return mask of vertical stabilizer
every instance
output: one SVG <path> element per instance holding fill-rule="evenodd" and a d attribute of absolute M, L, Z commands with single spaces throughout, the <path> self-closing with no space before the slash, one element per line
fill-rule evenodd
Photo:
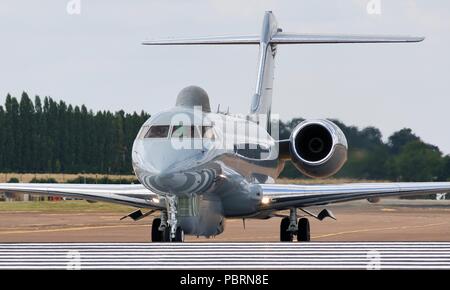
<path fill-rule="evenodd" d="M 282 31 L 278 27 L 275 17 L 271 11 L 267 11 L 264 16 L 263 25 L 260 38 L 259 47 L 259 57 L 258 72 L 255 93 L 251 99 L 250 118 L 256 121 L 259 120 L 265 120 L 266 122 L 267 129 L 270 130 L 270 118 L 272 101 L 272 97 L 274 73 L 274 63 L 276 52 L 276 44 L 271 42 L 274 35 Z"/>

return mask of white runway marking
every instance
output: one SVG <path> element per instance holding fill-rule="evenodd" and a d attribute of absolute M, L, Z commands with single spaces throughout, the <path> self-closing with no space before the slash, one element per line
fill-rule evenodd
<path fill-rule="evenodd" d="M 0 244 L 0 269 L 179 269 L 183 270 L 196 269 L 450 269 L 450 242 L 431 242 L 427 243 L 417 242 L 382 242 L 320 243 L 311 243 L 155 243 L 48 243 Z"/>

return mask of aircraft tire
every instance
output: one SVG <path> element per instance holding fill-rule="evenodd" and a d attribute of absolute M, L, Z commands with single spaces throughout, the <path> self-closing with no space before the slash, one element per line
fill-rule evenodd
<path fill-rule="evenodd" d="M 181 227 L 177 227 L 176 233 L 175 234 L 175 238 L 171 241 L 176 242 L 184 242 L 184 232 Z"/>
<path fill-rule="evenodd" d="M 300 218 L 298 222 L 298 226 L 297 239 L 299 242 L 309 242 L 310 240 L 310 227 L 309 220 L 306 218 Z"/>
<path fill-rule="evenodd" d="M 163 232 L 159 230 L 159 228 L 161 224 L 161 219 L 159 218 L 155 218 L 152 223 L 151 236 L 152 243 L 153 242 L 162 242 L 163 240 Z"/>
<path fill-rule="evenodd" d="M 170 226 L 167 226 L 162 233 L 162 242 L 169 242 L 171 241 L 170 234 Z"/>
<path fill-rule="evenodd" d="M 292 232 L 289 232 L 288 230 L 290 223 L 290 219 L 287 217 L 286 217 L 281 220 L 280 229 L 280 241 L 283 242 L 292 242 L 293 238 L 293 236 Z"/>

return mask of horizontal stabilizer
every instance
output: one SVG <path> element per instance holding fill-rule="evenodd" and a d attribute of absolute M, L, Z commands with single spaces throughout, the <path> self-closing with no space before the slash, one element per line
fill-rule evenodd
<path fill-rule="evenodd" d="M 271 43 L 278 44 L 304 44 L 327 43 L 390 43 L 413 42 L 419 42 L 424 40 L 424 37 L 398 36 L 375 36 L 353 35 L 343 35 L 321 34 L 317 35 L 311 34 L 297 34 L 281 33 L 277 33 L 271 38 Z"/>
<path fill-rule="evenodd" d="M 259 56 L 258 73 L 255 91 L 252 97 L 248 120 L 258 123 L 264 122 L 267 132 L 271 135 L 271 113 L 275 56 L 277 52 L 276 45 L 291 44 L 329 44 L 352 43 L 398 43 L 419 42 L 424 40 L 424 37 L 399 36 L 377 36 L 355 35 L 346 35 L 291 33 L 286 33 L 279 27 L 272 11 L 265 11 L 262 28 L 260 35 L 238 35 L 216 36 L 189 38 L 174 38 L 147 40 L 142 42 L 143 45 L 250 45 L 259 45 Z"/>
<path fill-rule="evenodd" d="M 424 40 L 424 37 L 398 36 L 375 36 L 353 35 L 311 34 L 302 34 L 276 33 L 270 39 L 269 43 L 274 44 L 303 44 L 348 43 L 391 43 L 414 42 L 419 42 Z M 243 35 L 241 36 L 216 36 L 192 38 L 174 38 L 147 40 L 142 42 L 143 45 L 228 45 L 260 44 L 261 38 L 259 35 Z"/>
<path fill-rule="evenodd" d="M 216 45 L 237 44 L 235 45 L 244 44 L 260 44 L 260 35 L 242 35 L 240 36 L 211 36 L 207 37 L 187 38 L 171 38 L 163 39 L 147 40 L 142 42 L 143 45 Z"/>

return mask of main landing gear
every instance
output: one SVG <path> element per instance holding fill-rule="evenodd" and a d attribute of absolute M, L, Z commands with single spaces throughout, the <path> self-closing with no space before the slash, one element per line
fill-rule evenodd
<path fill-rule="evenodd" d="M 285 217 L 281 220 L 280 229 L 280 242 L 292 242 L 295 234 L 297 237 L 297 241 L 302 242 L 306 242 L 310 241 L 310 226 L 308 218 L 300 218 L 297 222 L 297 213 L 296 209 L 290 209 L 290 217 Z"/>
<path fill-rule="evenodd" d="M 176 204 L 177 206 L 177 200 L 176 196 L 170 195 L 166 196 L 167 206 L 167 211 L 162 211 L 160 218 L 154 218 L 152 225 L 152 232 L 151 234 L 152 242 L 184 242 L 184 233 L 182 229 L 178 224 L 177 217 Z"/>

